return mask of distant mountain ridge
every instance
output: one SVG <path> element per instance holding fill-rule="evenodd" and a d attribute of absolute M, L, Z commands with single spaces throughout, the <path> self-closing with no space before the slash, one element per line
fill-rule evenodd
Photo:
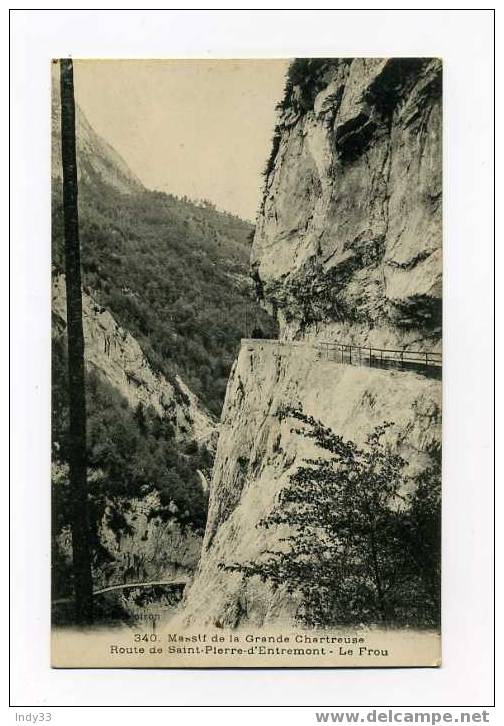
<path fill-rule="evenodd" d="M 249 260 L 253 226 L 231 214 L 217 211 L 211 203 L 196 203 L 160 192 L 147 190 L 117 152 L 93 130 L 81 108 L 76 108 L 76 133 L 79 186 L 79 212 L 83 283 L 101 305 L 107 308 L 121 326 L 135 337 L 153 368 L 172 381 L 177 374 L 215 416 L 220 414 L 230 369 L 246 326 L 256 325 L 266 332 L 272 329 L 271 319 L 255 302 L 249 274 Z M 63 272 L 63 238 L 59 84 L 54 82 L 52 101 L 52 136 L 53 274 Z"/>
<path fill-rule="evenodd" d="M 116 150 L 105 140 L 97 134 L 89 123 L 81 108 L 76 103 L 76 133 L 78 176 L 79 182 L 91 182 L 98 177 L 105 183 L 124 193 L 134 193 L 144 190 L 143 185 Z M 52 125 L 52 180 L 62 180 L 61 146 L 60 141 L 61 112 L 58 80 L 53 76 L 51 117 Z"/>

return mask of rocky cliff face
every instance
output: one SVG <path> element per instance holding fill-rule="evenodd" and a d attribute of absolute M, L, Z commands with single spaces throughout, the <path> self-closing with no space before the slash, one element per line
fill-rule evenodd
<path fill-rule="evenodd" d="M 88 370 L 93 370 L 123 395 L 133 409 L 140 403 L 145 407 L 151 406 L 160 417 L 168 417 L 174 426 L 177 437 L 184 441 L 195 440 L 206 444 L 213 450 L 216 440 L 216 423 L 178 375 L 171 383 L 161 374 L 153 371 L 135 338 L 118 324 L 110 312 L 96 302 L 90 294 L 83 293 L 83 323 L 85 342 L 85 361 Z M 53 280 L 52 297 L 53 335 L 62 337 L 66 329 L 66 305 L 64 276 L 60 275 Z"/>
<path fill-rule="evenodd" d="M 155 513 L 160 510 L 160 501 L 157 493 L 152 492 L 142 498 L 130 499 L 124 510 L 125 528 L 119 532 L 112 529 L 108 520 L 110 508 L 106 509 L 98 530 L 100 545 L 106 555 L 104 563 L 94 570 L 94 589 L 98 590 L 104 587 L 127 583 L 169 581 L 190 582 L 198 563 L 202 544 L 202 536 L 189 528 L 182 529 L 174 519 L 164 519 Z M 71 562 L 71 532 L 69 527 L 65 527 L 57 536 L 59 551 L 69 567 Z M 57 482 L 68 477 L 68 468 L 54 463 L 53 468 L 53 480 Z"/>
<path fill-rule="evenodd" d="M 185 613 L 185 623 L 201 622 L 224 627 L 235 627 L 245 622 L 258 626 L 293 618 L 298 601 L 280 589 L 275 593 L 256 577 L 246 580 L 239 574 L 222 571 L 220 564 L 243 563 L 260 559 L 267 550 L 278 549 L 279 539 L 287 532 L 257 527 L 258 522 L 268 515 L 278 500 L 278 495 L 304 459 L 316 456 L 316 450 L 311 442 L 293 432 L 293 420 L 277 416 L 284 406 L 299 406 L 308 414 L 316 417 L 346 439 L 362 444 L 371 430 L 385 421 L 394 421 L 394 426 L 388 431 L 387 442 L 409 462 L 409 471 L 412 475 L 427 465 L 432 444 L 439 443 L 441 436 L 440 382 L 412 373 L 372 369 L 325 361 L 313 348 L 284 346 L 266 342 L 245 342 L 242 347 L 229 383 L 210 492 L 210 506 L 199 573 L 188 595 Z"/>
<path fill-rule="evenodd" d="M 108 569 L 102 570 L 103 586 L 117 583 L 132 582 L 149 582 L 175 579 L 183 582 L 191 579 L 198 563 L 201 549 L 201 536 L 188 528 L 182 530 L 179 524 L 173 520 L 164 521 L 159 517 L 151 516 L 160 506 L 159 495 L 152 493 L 142 499 L 130 501 L 130 509 L 126 513 L 126 520 L 130 527 L 130 532 L 124 532 L 119 536 L 108 527 L 105 515 L 100 532 L 101 542 L 111 556 L 111 563 Z"/>
<path fill-rule="evenodd" d="M 433 350 L 439 347 L 441 319 L 441 62 L 435 59 L 344 59 L 306 62 L 289 84 L 278 121 L 252 253 L 252 260 L 258 291 L 268 305 L 278 312 L 284 337 L 322 336 L 328 339 L 387 347 L 426 347 Z"/>
<path fill-rule="evenodd" d="M 269 550 L 276 550 L 285 531 L 256 527 L 274 509 L 279 493 L 305 458 L 314 455 L 313 443 L 293 432 L 293 421 L 277 415 L 284 406 L 299 407 L 345 438 L 362 444 L 372 429 L 387 420 L 395 423 L 387 432 L 387 442 L 407 460 L 412 474 L 428 466 L 431 447 L 441 441 L 441 383 L 414 372 L 383 370 L 325 360 L 310 343 L 328 340 L 392 348 L 439 351 L 441 330 L 441 67 L 438 60 L 343 59 L 294 62 L 274 139 L 252 253 L 253 274 L 260 299 L 280 320 L 280 341 L 244 341 L 228 385 L 210 493 L 209 515 L 199 570 L 185 602 L 184 622 L 236 627 L 244 623 L 259 626 L 293 618 L 298 604 L 296 596 L 235 572 L 223 571 L 220 565 L 257 561 Z"/>

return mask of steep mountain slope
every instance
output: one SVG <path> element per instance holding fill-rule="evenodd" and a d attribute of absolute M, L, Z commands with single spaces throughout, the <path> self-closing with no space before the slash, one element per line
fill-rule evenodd
<path fill-rule="evenodd" d="M 92 183 L 96 178 L 124 193 L 132 193 L 140 191 L 144 188 L 140 181 L 113 147 L 96 134 L 78 105 L 76 105 L 76 137 L 78 164 L 78 179 L 81 184 Z M 53 181 L 62 179 L 61 143 L 59 143 L 61 122 L 61 113 L 59 97 L 59 75 L 54 71 L 52 90 L 52 175 Z"/>
<path fill-rule="evenodd" d="M 209 513 L 199 570 L 185 602 L 184 624 L 206 623 L 223 627 L 256 626 L 294 620 L 300 601 L 300 592 L 274 586 L 266 577 L 243 577 L 243 564 L 264 562 L 270 553 L 281 551 L 292 532 L 288 527 L 260 526 L 282 504 L 281 493 L 306 459 L 317 457 L 314 441 L 300 435 L 295 421 L 280 414 L 283 409 L 300 409 L 346 440 L 362 446 L 376 425 L 392 422 L 383 441 L 407 461 L 410 476 L 429 468 L 441 444 L 441 382 L 415 372 L 382 370 L 322 358 L 314 344 L 329 341 L 405 349 L 440 350 L 441 274 L 441 243 L 440 62 L 434 60 L 301 59 L 292 64 L 266 174 L 264 199 L 257 225 L 252 254 L 256 290 L 264 305 L 279 315 L 281 341 L 244 341 L 228 385 L 210 491 Z M 229 565 L 242 567 L 242 572 L 226 570 Z"/>
<path fill-rule="evenodd" d="M 230 368 L 246 326 L 259 327 L 268 334 L 275 331 L 272 320 L 256 303 L 248 273 L 252 225 L 230 214 L 217 212 L 208 201 L 197 204 L 162 193 L 145 190 L 107 144 L 97 137 L 79 110 L 77 116 L 80 229 L 84 285 L 92 291 L 98 302 L 112 313 L 120 325 L 134 335 L 153 368 L 172 378 L 179 373 L 190 388 L 216 416 L 220 414 Z M 53 266 L 57 274 L 63 270 L 62 200 L 60 170 L 58 93 L 53 97 Z"/>

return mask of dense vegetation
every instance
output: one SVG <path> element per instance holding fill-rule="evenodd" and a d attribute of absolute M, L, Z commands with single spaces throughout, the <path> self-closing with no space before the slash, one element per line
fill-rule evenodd
<path fill-rule="evenodd" d="M 88 483 L 90 496 L 93 566 L 97 568 L 107 561 L 108 555 L 100 544 L 97 530 L 107 509 L 107 525 L 118 535 L 131 533 L 125 517 L 131 499 L 140 498 L 153 491 L 159 493 L 160 509 L 151 512 L 151 516 L 159 516 L 163 519 L 175 519 L 183 527 L 188 526 L 197 531 L 203 531 L 206 521 L 207 497 L 202 488 L 198 470 L 209 476 L 213 457 L 204 445 L 190 442 L 184 445 L 175 440 L 175 431 L 169 418 L 161 418 L 154 410 L 140 406 L 133 410 L 121 395 L 94 372 L 86 374 Z M 65 469 L 68 458 L 68 406 L 66 350 L 61 337 L 53 340 L 52 373 L 52 428 L 53 458 L 56 474 L 53 478 L 53 532 L 57 536 L 70 521 L 69 484 Z M 68 593 L 70 583 L 68 567 L 64 568 L 56 546 L 54 552 L 54 590 L 59 595 Z"/>
<path fill-rule="evenodd" d="M 368 624 L 434 626 L 439 624 L 440 603 L 440 451 L 432 451 L 432 466 L 424 471 L 411 483 L 410 494 L 404 494 L 406 462 L 382 442 L 388 422 L 370 433 L 364 447 L 345 440 L 313 418 L 295 409 L 289 409 L 282 414 L 291 416 L 304 426 L 294 430 L 300 435 L 312 439 L 323 454 L 320 458 L 307 460 L 294 474 L 280 496 L 277 507 L 258 525 L 267 529 L 287 525 L 291 533 L 282 540 L 282 549 L 265 553 L 265 557 L 254 562 L 222 564 L 222 569 L 241 572 L 247 577 L 257 576 L 300 597 L 299 620 L 312 627 L 362 623 Z"/>
<path fill-rule="evenodd" d="M 135 336 L 152 366 L 171 379 L 177 371 L 212 412 L 219 416 L 231 365 L 241 338 L 254 329 L 274 338 L 276 329 L 271 319 L 255 302 L 248 274 L 252 225 L 232 215 L 219 212 L 208 202 L 200 205 L 159 192 L 143 191 L 125 195 L 104 182 L 90 169 L 79 189 L 80 229 L 84 285 L 109 309 L 120 324 Z M 53 189 L 53 265 L 56 271 L 63 270 L 63 241 L 61 185 L 55 181 Z"/>
<path fill-rule="evenodd" d="M 291 64 L 288 69 L 283 101 L 279 104 L 280 109 L 286 108 L 293 103 L 293 92 L 296 87 L 298 92 L 295 101 L 295 105 L 303 112 L 311 109 L 316 96 L 324 87 L 326 80 L 326 73 L 331 71 L 336 64 L 345 62 L 349 64 L 351 59 L 346 60 L 330 58 L 297 58 Z"/>

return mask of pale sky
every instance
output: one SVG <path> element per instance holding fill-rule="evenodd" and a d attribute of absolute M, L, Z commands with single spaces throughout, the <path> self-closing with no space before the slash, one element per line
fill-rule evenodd
<path fill-rule="evenodd" d="M 282 97 L 289 60 L 271 60 L 86 60 L 74 62 L 76 99 L 94 129 L 117 150 L 146 187 L 196 199 L 208 198 L 221 208 L 253 221 L 259 205 L 263 169 L 269 155 L 276 116 L 275 105 Z"/>

